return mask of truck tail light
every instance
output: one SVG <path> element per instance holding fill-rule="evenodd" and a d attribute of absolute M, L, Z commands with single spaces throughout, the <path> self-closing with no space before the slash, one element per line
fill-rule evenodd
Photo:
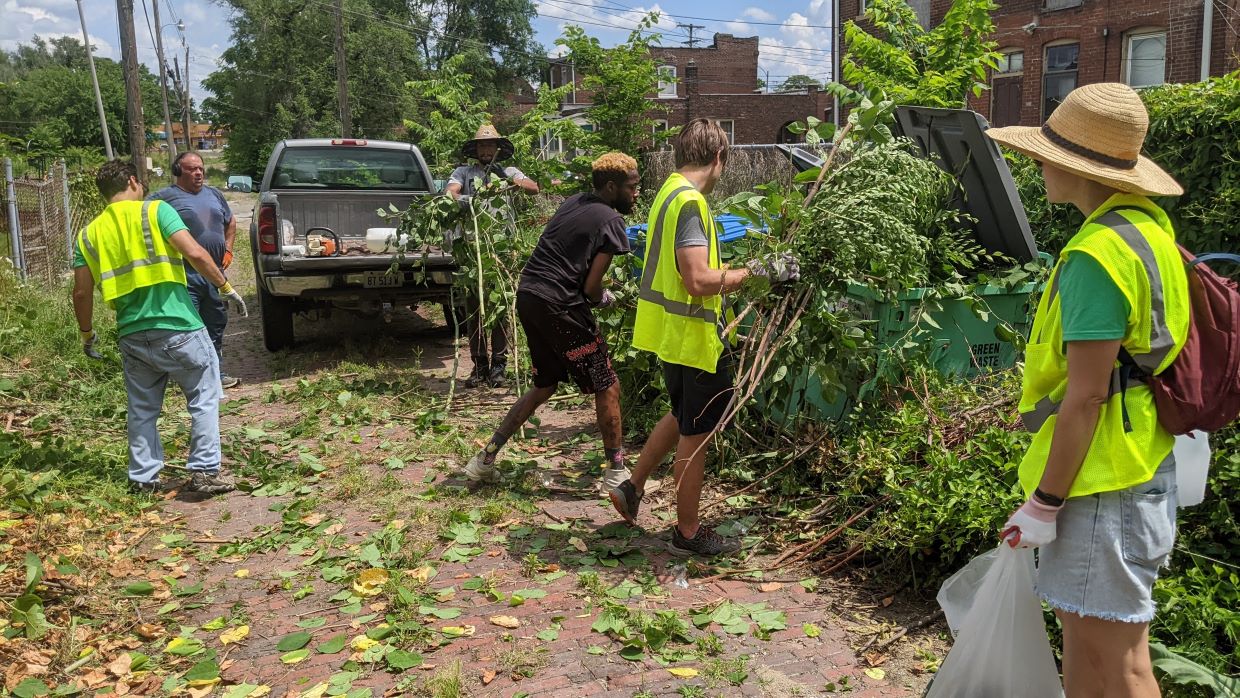
<path fill-rule="evenodd" d="M 361 139 L 333 139 L 331 142 L 332 145 L 357 146 L 363 146 L 367 145 L 367 140 Z"/>
<path fill-rule="evenodd" d="M 265 204 L 260 207 L 258 219 L 258 246 L 261 254 L 275 254 L 279 252 L 276 208 L 274 204 Z"/>

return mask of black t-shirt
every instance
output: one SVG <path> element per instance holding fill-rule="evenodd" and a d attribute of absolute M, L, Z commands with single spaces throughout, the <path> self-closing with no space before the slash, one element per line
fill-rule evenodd
<path fill-rule="evenodd" d="M 549 302 L 562 306 L 571 306 L 586 303 L 583 287 L 590 267 L 597 253 L 617 255 L 630 253 L 623 216 L 592 193 L 576 194 L 564 202 L 547 224 L 520 277 L 519 291 L 533 294 Z"/>

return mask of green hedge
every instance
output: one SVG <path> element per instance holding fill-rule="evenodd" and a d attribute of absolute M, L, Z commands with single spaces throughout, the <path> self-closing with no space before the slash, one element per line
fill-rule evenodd
<path fill-rule="evenodd" d="M 1240 252 L 1240 136 L 1240 71 L 1202 83 L 1162 86 L 1141 91 L 1150 115 L 1150 126 L 1145 145 L 1145 154 L 1171 173 L 1185 188 L 1184 196 L 1157 199 L 1173 219 L 1179 241 L 1194 252 Z M 1008 152 L 1007 157 L 1040 250 L 1056 255 L 1084 221 L 1083 217 L 1072 205 L 1048 205 L 1039 166 L 1030 158 Z"/>

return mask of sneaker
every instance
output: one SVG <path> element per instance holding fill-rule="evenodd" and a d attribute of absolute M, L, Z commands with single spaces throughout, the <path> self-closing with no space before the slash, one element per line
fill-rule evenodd
<path fill-rule="evenodd" d="M 692 538 L 686 538 L 681 534 L 677 525 L 672 525 L 672 540 L 668 547 L 670 553 L 680 557 L 698 556 L 703 557 L 712 557 L 724 554 L 734 553 L 740 549 L 740 545 L 738 541 L 720 536 L 711 528 L 705 525 L 700 525 L 697 534 Z"/>
<path fill-rule="evenodd" d="M 474 367 L 470 375 L 465 380 L 463 384 L 467 388 L 475 388 L 480 386 L 486 384 L 489 374 L 489 370 L 486 365 L 475 362 Z"/>
<path fill-rule="evenodd" d="M 241 383 L 240 379 L 232 376 L 221 374 L 221 388 L 226 389 L 235 387 Z"/>
<path fill-rule="evenodd" d="M 128 480 L 128 488 L 131 493 L 140 494 L 159 494 L 167 491 L 171 488 L 164 484 L 158 477 L 148 482 L 141 482 L 133 480 Z"/>
<path fill-rule="evenodd" d="M 468 461 L 463 471 L 465 475 L 471 482 L 480 483 L 493 483 L 499 481 L 500 475 L 494 462 L 487 463 L 485 459 L 486 454 L 485 451 L 479 451 L 475 456 Z"/>
<path fill-rule="evenodd" d="M 507 382 L 506 371 L 506 364 L 496 364 L 491 367 L 487 377 L 487 384 L 493 388 L 499 388 L 505 386 Z"/>
<path fill-rule="evenodd" d="M 188 492 L 210 495 L 216 495 L 230 492 L 236 489 L 235 483 L 221 473 L 195 472 L 186 488 Z"/>
<path fill-rule="evenodd" d="M 642 497 L 642 493 L 637 492 L 636 488 L 630 480 L 626 479 L 609 491 L 609 497 L 615 509 L 626 522 L 632 526 L 637 526 L 638 513 Z"/>

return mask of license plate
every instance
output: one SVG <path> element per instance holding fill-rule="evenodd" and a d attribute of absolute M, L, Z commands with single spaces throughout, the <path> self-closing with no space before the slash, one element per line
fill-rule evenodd
<path fill-rule="evenodd" d="M 391 288 L 403 286 L 404 277 L 403 273 L 391 273 L 371 271 L 366 273 L 364 280 L 364 288 Z"/>

